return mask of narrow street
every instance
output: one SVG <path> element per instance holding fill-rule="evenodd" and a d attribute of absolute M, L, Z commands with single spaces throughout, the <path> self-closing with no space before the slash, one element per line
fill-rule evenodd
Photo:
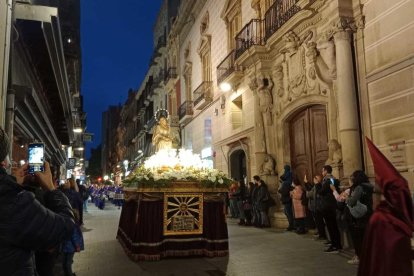
<path fill-rule="evenodd" d="M 146 262 L 136 263 L 129 260 L 117 240 L 115 239 L 120 211 L 113 204 L 107 204 L 104 210 L 100 210 L 89 203 L 89 213 L 85 215 L 85 226 L 87 230 L 84 232 L 85 246 L 85 251 L 75 254 L 73 269 L 77 276 L 94 276 L 102 275 L 106 276 L 149 275 L 171 276 L 202 275 L 218 276 L 225 275 L 237 276 L 252 275 L 268 276 L 282 275 L 297 276 L 318 275 L 355 275 L 357 267 L 347 264 L 348 257 L 340 254 L 329 254 L 323 253 L 324 245 L 319 242 L 313 241 L 311 235 L 299 236 L 293 233 L 278 232 L 274 230 L 265 230 L 253 228 L 239 227 L 234 219 L 228 222 L 230 246 L 230 256 L 222 258 L 207 258 L 169 259 L 158 262 Z"/>

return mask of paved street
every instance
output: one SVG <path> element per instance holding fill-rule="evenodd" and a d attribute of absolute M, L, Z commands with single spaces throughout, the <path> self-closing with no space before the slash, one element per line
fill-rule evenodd
<path fill-rule="evenodd" d="M 170 276 L 203 275 L 217 276 L 226 275 L 242 276 L 247 275 L 273 276 L 277 275 L 302 276 L 313 275 L 336 276 L 356 274 L 356 266 L 347 264 L 348 257 L 338 254 L 329 254 L 323 253 L 324 245 L 319 242 L 313 241 L 310 235 L 304 236 L 299 236 L 293 233 L 288 233 L 237 226 L 235 220 L 229 220 L 230 256 L 221 258 L 168 259 L 157 262 L 145 262 L 137 263 L 130 261 L 115 238 L 120 212 L 113 204 L 107 204 L 105 210 L 100 210 L 89 204 L 89 214 L 85 214 L 85 225 L 88 230 L 84 232 L 85 244 L 85 251 L 75 254 L 74 271 L 78 276 L 113 275 L 117 276 L 138 275 L 162 275 Z"/>

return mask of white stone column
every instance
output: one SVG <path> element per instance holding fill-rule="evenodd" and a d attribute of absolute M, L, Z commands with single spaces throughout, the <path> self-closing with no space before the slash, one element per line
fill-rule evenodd
<path fill-rule="evenodd" d="M 254 174 L 259 174 L 260 167 L 264 161 L 264 157 L 266 153 L 266 139 L 265 134 L 264 123 L 262 113 L 259 108 L 259 97 L 257 93 L 257 88 L 253 91 L 254 95 L 254 108 L 255 130 L 255 139 L 254 146 L 255 144 L 256 173 Z"/>
<path fill-rule="evenodd" d="M 337 77 L 336 81 L 339 122 L 339 128 L 340 142 L 342 146 L 343 163 L 344 177 L 349 177 L 352 173 L 354 171 L 362 168 L 361 155 L 360 135 L 359 130 L 357 97 L 355 87 L 353 60 L 351 45 L 351 33 L 346 30 L 340 30 L 334 34 L 334 38 L 336 49 Z"/>

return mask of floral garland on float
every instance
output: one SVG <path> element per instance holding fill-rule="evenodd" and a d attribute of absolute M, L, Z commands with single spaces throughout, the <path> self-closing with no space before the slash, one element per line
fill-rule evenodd
<path fill-rule="evenodd" d="M 216 169 L 209 168 L 207 161 L 201 159 L 199 154 L 193 154 L 191 150 L 181 149 L 170 149 L 168 150 L 161 150 L 147 159 L 145 162 L 132 172 L 129 175 L 123 182 L 123 185 L 127 187 L 150 188 L 165 188 L 174 182 L 199 182 L 203 188 L 228 188 L 234 180 L 230 179 L 222 172 Z"/>

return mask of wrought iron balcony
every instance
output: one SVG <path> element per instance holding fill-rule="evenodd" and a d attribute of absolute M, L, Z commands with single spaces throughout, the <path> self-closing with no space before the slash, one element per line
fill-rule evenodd
<path fill-rule="evenodd" d="M 150 132 L 155 125 L 156 123 L 156 121 L 154 117 L 153 117 L 149 120 L 148 120 L 145 126 L 147 132 Z"/>
<path fill-rule="evenodd" d="M 235 57 L 236 59 L 242 55 L 246 51 L 250 48 L 255 45 L 264 45 L 263 20 L 257 19 L 252 19 L 249 23 L 245 25 L 241 31 L 237 34 L 236 38 L 236 44 Z"/>
<path fill-rule="evenodd" d="M 212 81 L 204 81 L 194 90 L 193 94 L 194 102 L 194 107 L 200 110 L 206 105 L 212 101 Z"/>
<path fill-rule="evenodd" d="M 171 79 L 176 79 L 177 77 L 176 67 L 169 67 L 165 72 L 165 73 L 164 77 L 165 75 L 164 82 L 166 83 Z"/>
<path fill-rule="evenodd" d="M 180 106 L 179 111 L 179 118 L 180 122 L 188 118 L 191 119 L 191 118 L 193 114 L 193 101 L 186 101 Z"/>
<path fill-rule="evenodd" d="M 217 83 L 219 84 L 229 77 L 233 72 L 238 71 L 242 71 L 242 70 L 241 66 L 236 65 L 235 62 L 236 57 L 235 55 L 236 51 L 232 50 L 217 67 Z"/>
<path fill-rule="evenodd" d="M 156 44 L 156 49 L 158 52 L 161 48 L 166 47 L 166 37 L 167 36 L 163 35 L 162 36 L 158 38 L 157 45 Z"/>
<path fill-rule="evenodd" d="M 161 88 L 165 77 L 164 74 L 165 73 L 161 70 L 158 74 L 154 79 L 153 86 L 153 88 Z"/>
<path fill-rule="evenodd" d="M 266 41 L 291 18 L 302 9 L 296 4 L 300 1 L 298 0 L 276 0 L 268 10 L 266 11 L 264 21 L 264 37 L 265 41 Z"/>

